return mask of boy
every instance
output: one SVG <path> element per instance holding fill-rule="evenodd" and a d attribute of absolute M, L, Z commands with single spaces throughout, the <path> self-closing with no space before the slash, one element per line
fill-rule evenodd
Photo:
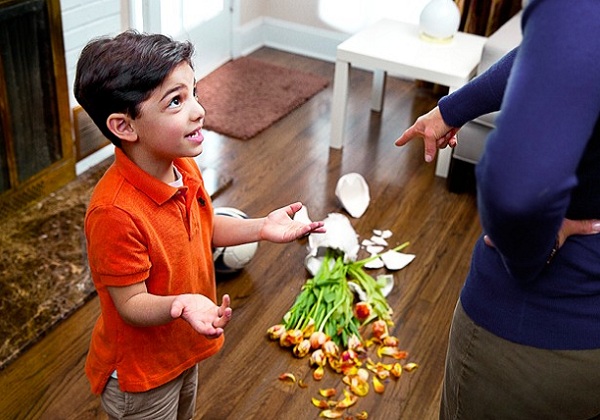
<path fill-rule="evenodd" d="M 299 202 L 274 211 L 264 218 L 243 220 L 214 215 L 210 198 L 204 188 L 200 172 L 193 158 L 202 152 L 204 111 L 196 96 L 191 43 L 177 42 L 163 35 L 149 35 L 128 31 L 114 37 L 93 40 L 84 48 L 78 61 L 75 88 L 75 97 L 102 132 L 115 146 L 115 161 L 95 188 L 85 219 L 89 264 L 101 304 L 101 315 L 95 326 L 85 368 L 93 392 L 102 395 L 102 405 L 111 418 L 190 419 L 194 414 L 197 384 L 197 363 L 217 352 L 223 344 L 223 329 L 231 318 L 230 298 L 224 294 L 221 305 L 217 305 L 212 248 L 262 240 L 288 242 L 313 232 L 324 232 L 323 222 L 301 223 L 291 219 L 302 206 Z"/>

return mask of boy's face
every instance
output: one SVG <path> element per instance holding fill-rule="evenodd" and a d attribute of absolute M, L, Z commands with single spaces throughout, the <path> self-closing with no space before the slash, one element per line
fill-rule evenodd
<path fill-rule="evenodd" d="M 136 154 L 147 164 L 153 162 L 154 164 L 171 163 L 173 159 L 181 157 L 194 157 L 202 153 L 204 137 L 201 132 L 204 121 L 205 111 L 196 98 L 194 72 L 190 66 L 184 62 L 175 67 L 162 83 L 140 107 L 140 114 L 135 120 L 131 120 L 131 124 L 137 135 Z"/>

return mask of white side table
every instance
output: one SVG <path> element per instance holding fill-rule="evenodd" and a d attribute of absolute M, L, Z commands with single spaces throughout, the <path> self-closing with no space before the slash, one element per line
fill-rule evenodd
<path fill-rule="evenodd" d="M 386 74 L 390 73 L 411 79 L 417 79 L 448 86 L 453 90 L 468 82 L 474 75 L 480 61 L 483 47 L 487 38 L 460 32 L 456 34 L 450 42 L 444 43 L 429 42 L 422 39 L 417 25 L 384 19 L 361 31 L 340 44 L 337 48 L 333 94 L 330 148 L 342 149 L 346 112 L 346 105 L 348 92 L 349 72 L 351 66 L 374 70 L 371 108 L 376 111 L 382 111 Z M 446 177 L 452 152 L 447 148 L 438 151 L 438 158 L 436 166 L 436 175 Z"/>

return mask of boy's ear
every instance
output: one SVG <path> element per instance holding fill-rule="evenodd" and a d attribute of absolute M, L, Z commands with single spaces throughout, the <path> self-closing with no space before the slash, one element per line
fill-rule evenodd
<path fill-rule="evenodd" d="M 113 113 L 108 116 L 106 123 L 109 130 L 115 135 L 124 141 L 128 141 L 132 142 L 137 140 L 137 134 L 130 122 L 131 122 L 131 118 L 127 114 L 121 113 Z"/>

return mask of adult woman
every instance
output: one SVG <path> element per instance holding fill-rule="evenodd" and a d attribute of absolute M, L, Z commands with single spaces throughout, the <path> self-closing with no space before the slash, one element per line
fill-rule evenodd
<path fill-rule="evenodd" d="M 585 419 L 600 415 L 600 304 L 600 235 L 589 235 L 600 231 L 600 51 L 600 1 L 532 0 L 523 11 L 523 40 L 520 46 L 502 59 L 488 71 L 460 90 L 442 99 L 436 109 L 423 116 L 395 142 L 400 146 L 417 137 L 425 138 L 426 161 L 431 161 L 436 148 L 456 145 L 455 134 L 464 123 L 479 115 L 503 108 L 497 126 L 486 141 L 486 149 L 476 169 L 480 217 L 485 235 L 475 246 L 471 267 L 454 315 L 447 356 L 441 418 Z"/>

